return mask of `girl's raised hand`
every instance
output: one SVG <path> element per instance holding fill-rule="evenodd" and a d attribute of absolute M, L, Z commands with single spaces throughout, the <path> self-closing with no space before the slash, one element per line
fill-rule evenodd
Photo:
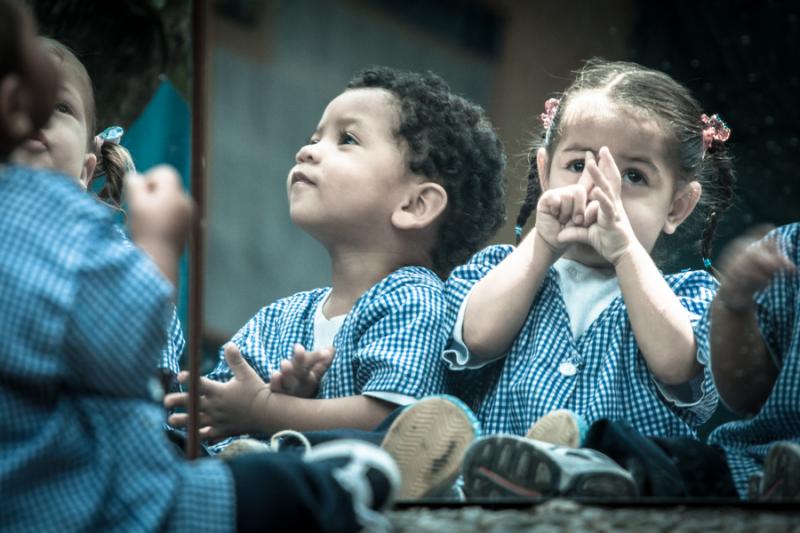
<path fill-rule="evenodd" d="M 589 209 L 587 205 L 587 199 L 594 185 L 591 177 L 585 168 L 578 181 L 572 185 L 550 189 L 544 192 L 540 198 L 537 207 L 536 230 L 540 237 L 557 253 L 562 253 L 570 243 L 559 240 L 559 235 L 565 228 L 574 227 L 580 227 L 593 223 L 596 213 L 596 208 Z"/>
<path fill-rule="evenodd" d="M 567 226 L 558 235 L 558 241 L 563 244 L 578 242 L 589 244 L 605 259 L 615 266 L 629 249 L 632 243 L 638 243 L 622 203 L 621 193 L 622 181 L 620 172 L 608 148 L 603 146 L 599 152 L 599 163 L 591 152 L 587 152 L 585 162 L 585 172 L 590 176 L 593 187 L 590 191 L 584 224 L 580 226 Z"/>

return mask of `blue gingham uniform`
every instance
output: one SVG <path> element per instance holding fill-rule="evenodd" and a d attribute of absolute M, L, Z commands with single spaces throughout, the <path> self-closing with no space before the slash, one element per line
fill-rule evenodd
<path fill-rule="evenodd" d="M 185 345 L 185 340 L 179 319 L 178 320 L 177 311 L 173 305 L 171 317 L 167 332 L 167 340 L 161 351 L 161 358 L 158 367 L 170 370 L 172 373 L 177 374 L 180 370 L 180 361 L 184 351 Z"/>
<path fill-rule="evenodd" d="M 345 397 L 372 392 L 390 392 L 417 398 L 443 392 L 444 362 L 439 358 L 449 335 L 444 316 L 446 311 L 442 282 L 432 271 L 421 267 L 411 266 L 398 269 L 379 282 L 360 297 L 345 318 L 334 339 L 335 356 L 330 367 L 324 375 L 316 397 L 322 399 Z M 292 358 L 293 344 L 298 343 L 308 348 L 313 346 L 314 311 L 325 299 L 331 289 L 321 288 L 289 296 L 261 309 L 232 339 L 248 362 L 264 380 L 268 382 L 271 373 L 278 370 L 281 360 Z M 208 377 L 225 382 L 232 377 L 221 351 L 219 365 Z"/>
<path fill-rule="evenodd" d="M 165 336 L 171 289 L 152 263 L 135 248 L 124 243 L 114 229 L 110 213 L 65 176 L 19 167 L 0 168 L 0 426 L 0 531 L 230 531 L 234 525 L 233 481 L 226 465 L 213 461 L 182 462 L 161 430 L 163 407 L 152 396 L 152 377 Z"/>
<path fill-rule="evenodd" d="M 166 341 L 161 351 L 161 357 L 157 367 L 167 369 L 176 375 L 180 370 L 180 361 L 182 357 L 185 346 L 185 340 L 179 319 L 177 313 L 177 309 L 173 306 L 171 317 L 168 328 Z M 127 234 L 121 226 L 115 225 L 116 232 L 123 241 L 130 246 L 133 246 L 129 239 Z"/>
<path fill-rule="evenodd" d="M 468 404 L 475 409 L 486 433 L 508 433 L 524 435 L 535 421 L 554 409 L 567 408 L 583 416 L 588 425 L 599 419 L 623 420 L 646 436 L 696 436 L 694 429 L 709 418 L 717 403 L 717 396 L 708 369 L 704 370 L 704 378 L 696 380 L 696 402 L 688 404 L 667 400 L 659 390 L 638 348 L 622 296 L 617 296 L 578 339 L 574 339 L 555 270 L 551 268 L 545 278 L 522 328 L 505 357 L 479 369 L 450 372 L 447 378 L 451 391 L 464 396 Z M 475 255 L 467 264 L 454 270 L 446 284 L 451 330 L 461 303 L 473 285 L 512 252 L 512 246 L 492 246 Z M 706 272 L 686 272 L 664 278 L 689 312 L 695 329 L 716 290 L 716 282 Z M 578 370 L 574 376 L 561 375 L 559 366 L 568 362 Z M 698 352 L 707 352 L 708 345 L 698 342 Z"/>
<path fill-rule="evenodd" d="M 758 413 L 751 418 L 727 423 L 716 429 L 709 437 L 709 443 L 720 446 L 725 452 L 729 467 L 738 492 L 743 499 L 747 496 L 747 486 L 750 476 L 762 470 L 764 461 L 771 446 L 780 441 L 792 441 L 800 444 L 800 272 L 784 273 L 777 275 L 766 289 L 756 295 L 757 317 L 759 326 L 766 345 L 776 365 L 780 370 L 770 395 Z M 796 265 L 800 266 L 800 224 L 796 223 L 775 229 L 767 238 L 777 238 L 781 252 Z"/>

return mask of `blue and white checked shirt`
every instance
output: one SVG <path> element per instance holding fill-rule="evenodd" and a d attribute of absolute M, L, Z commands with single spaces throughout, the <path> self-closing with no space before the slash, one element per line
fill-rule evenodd
<path fill-rule="evenodd" d="M 751 475 L 761 471 L 767 454 L 772 445 L 780 441 L 792 441 L 800 444 L 800 272 L 778 274 L 767 288 L 756 295 L 757 319 L 766 345 L 776 365 L 780 370 L 772 390 L 761 410 L 753 418 L 726 423 L 715 430 L 709 438 L 709 443 L 722 447 L 725 452 L 734 482 L 741 497 L 747 497 L 747 485 Z M 800 224 L 796 223 L 775 229 L 767 238 L 776 238 L 780 251 L 796 265 L 800 266 Z"/>
<path fill-rule="evenodd" d="M 638 349 L 622 296 L 616 297 L 579 338 L 574 339 L 555 269 L 551 268 L 544 280 L 525 323 L 506 356 L 480 369 L 449 372 L 446 379 L 451 392 L 462 396 L 477 413 L 486 434 L 502 432 L 524 435 L 535 421 L 554 409 L 567 408 L 583 416 L 589 425 L 599 419 L 623 420 L 646 436 L 695 436 L 695 428 L 709 418 L 717 404 L 717 396 L 708 369 L 698 381 L 697 401 L 690 404 L 664 398 Z M 491 246 L 477 254 L 465 265 L 454 270 L 446 284 L 451 330 L 461 303 L 473 285 L 512 252 L 512 246 Z M 716 282 L 706 272 L 687 272 L 666 276 L 666 280 L 690 314 L 695 329 L 716 291 Z M 562 375 L 559 367 L 566 363 L 577 372 L 573 375 Z M 698 341 L 698 352 L 707 352 L 708 346 Z"/>
<path fill-rule="evenodd" d="M 417 398 L 443 392 L 444 364 L 440 356 L 449 335 L 445 318 L 446 307 L 442 282 L 431 270 L 414 266 L 398 269 L 379 282 L 360 297 L 347 315 L 334 339 L 335 355 L 331 366 L 324 375 L 317 394 L 318 399 L 340 398 L 373 392 L 388 392 Z M 232 339 L 248 362 L 266 382 L 271 372 L 278 371 L 281 360 L 291 358 L 294 343 L 298 343 L 308 348 L 313 347 L 314 312 L 329 293 L 330 288 L 319 288 L 282 299 L 260 310 Z M 208 378 L 226 382 L 232 375 L 222 355 L 221 349 L 219 364 Z"/>
<path fill-rule="evenodd" d="M 179 319 L 177 313 L 177 309 L 173 306 L 171 317 L 167 333 L 167 338 L 164 346 L 161 351 L 161 357 L 157 367 L 169 370 L 176 375 L 180 370 L 180 361 L 182 357 L 185 346 L 185 340 Z M 130 246 L 133 246 L 125 230 L 119 225 L 114 226 L 120 238 Z"/>
<path fill-rule="evenodd" d="M 163 407 L 151 397 L 151 381 L 165 336 L 171 289 L 148 258 L 118 237 L 108 210 L 87 196 L 72 180 L 49 172 L 18 167 L 0 167 L 0 415 L 0 531 L 228 531 L 234 528 L 233 478 L 223 463 L 201 460 L 190 465 L 180 459 L 162 431 Z"/>

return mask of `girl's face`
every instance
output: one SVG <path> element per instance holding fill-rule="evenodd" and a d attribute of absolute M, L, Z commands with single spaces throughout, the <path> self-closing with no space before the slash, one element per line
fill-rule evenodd
<path fill-rule="evenodd" d="M 330 239 L 337 242 L 373 238 L 386 228 L 393 211 L 403 197 L 404 185 L 413 183 L 403 149 L 395 134 L 399 119 L 394 96 L 384 89 L 363 88 L 345 91 L 329 103 L 308 143 L 296 153 L 296 164 L 291 170 L 287 179 L 290 214 L 293 221 L 323 242 Z"/>
<path fill-rule="evenodd" d="M 609 148 L 622 177 L 621 200 L 636 237 L 647 251 L 651 252 L 661 232 L 672 233 L 691 212 L 700 193 L 700 185 L 696 182 L 686 184 L 678 181 L 677 171 L 668 157 L 665 135 L 658 122 L 644 113 L 637 113 L 609 102 L 605 95 L 598 92 L 586 92 L 575 96 L 569 103 L 562 120 L 563 134 L 553 154 L 552 160 L 544 163 L 544 172 L 540 172 L 543 190 L 570 185 L 577 182 L 583 170 L 586 151 L 591 151 L 596 157 L 602 145 Z M 578 244 L 571 247 L 565 255 L 590 266 L 601 266 L 606 263 L 590 246 Z"/>
<path fill-rule="evenodd" d="M 45 126 L 11 153 L 11 161 L 18 164 L 59 171 L 79 181 L 85 187 L 92 175 L 96 164 L 96 155 L 87 152 L 87 145 L 89 137 L 88 118 L 84 94 L 86 85 L 80 72 L 68 61 L 55 57 L 59 78 L 56 104 L 52 114 Z"/>

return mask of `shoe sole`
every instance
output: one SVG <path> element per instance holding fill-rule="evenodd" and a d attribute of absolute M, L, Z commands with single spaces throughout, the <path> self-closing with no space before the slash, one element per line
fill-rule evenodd
<path fill-rule="evenodd" d="M 800 446 L 792 443 L 782 442 L 772 447 L 766 459 L 762 485 L 763 489 L 761 499 L 772 501 L 781 501 L 800 500 Z"/>
<path fill-rule="evenodd" d="M 422 400 L 403 411 L 392 424 L 380 446 L 389 453 L 398 465 L 402 475 L 401 488 L 398 495 L 398 500 L 419 499 L 436 493 L 448 487 L 457 478 L 462 460 L 466 451 L 475 438 L 476 434 L 475 423 L 463 408 L 449 400 L 437 397 Z"/>
<path fill-rule="evenodd" d="M 526 435 L 527 438 L 549 443 L 575 448 L 580 447 L 580 430 L 573 415 L 569 412 L 564 410 L 557 410 L 546 415 L 534 424 Z"/>
<path fill-rule="evenodd" d="M 567 486 L 562 488 L 562 470 L 560 465 L 545 453 L 533 446 L 523 438 L 512 436 L 496 436 L 482 439 L 471 447 L 464 460 L 464 489 L 468 496 L 486 498 L 538 498 L 556 496 L 595 498 L 605 498 L 634 497 L 637 493 L 635 485 L 630 479 L 608 472 L 593 472 L 576 475 Z"/>

